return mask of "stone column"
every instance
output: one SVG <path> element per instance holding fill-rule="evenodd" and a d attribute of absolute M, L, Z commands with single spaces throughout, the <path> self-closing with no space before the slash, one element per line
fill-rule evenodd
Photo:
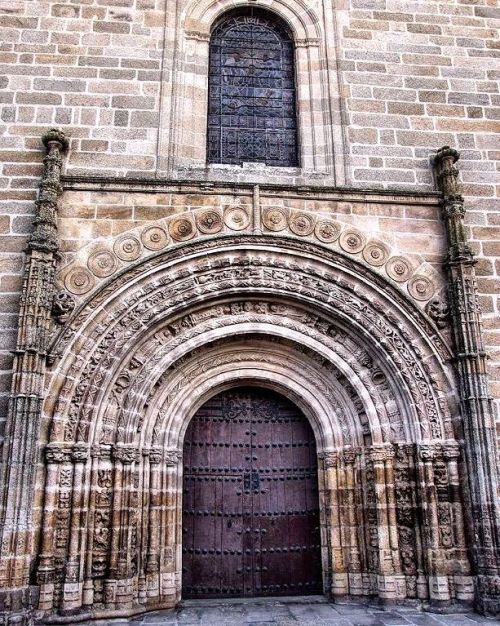
<path fill-rule="evenodd" d="M 464 449 L 470 499 L 473 543 L 471 552 L 477 576 L 477 607 L 484 612 L 500 613 L 500 519 L 498 499 L 498 455 L 495 426 L 495 414 L 489 387 L 478 300 L 478 293 L 474 268 L 475 260 L 467 240 L 464 222 L 465 210 L 458 170 L 454 165 L 459 158 L 459 153 L 446 145 L 438 151 L 434 162 L 438 186 L 443 195 L 441 203 L 442 213 L 448 240 L 448 252 L 445 264 L 448 276 L 448 285 L 455 349 L 455 360 L 458 378 L 464 437 Z"/>
<path fill-rule="evenodd" d="M 68 142 L 63 132 L 53 129 L 43 136 L 42 141 L 47 151 L 36 206 L 35 227 L 27 246 L 23 285 L 21 298 L 16 349 L 14 358 L 11 394 L 7 417 L 0 483 L 2 494 L 0 517 L 0 604 L 10 607 L 7 613 L 18 613 L 20 620 L 29 619 L 30 601 L 28 596 L 30 568 L 34 554 L 32 519 L 43 391 L 47 345 L 51 321 L 51 313 L 54 294 L 54 281 L 55 267 L 58 256 L 57 221 L 57 200 L 61 192 L 60 177 L 62 165 L 62 154 L 67 150 Z"/>
<path fill-rule="evenodd" d="M 348 595 L 348 579 L 344 559 L 341 536 L 340 501 L 338 467 L 339 457 L 339 453 L 335 451 L 328 451 L 323 454 L 326 479 L 327 501 L 327 522 L 329 534 L 329 543 L 331 563 L 331 592 L 333 597 L 342 597 Z"/>
<path fill-rule="evenodd" d="M 130 487 L 130 473 L 131 465 L 138 459 L 138 451 L 135 445 L 120 443 L 113 447 L 114 472 L 112 522 L 112 530 L 110 569 L 110 577 L 105 582 L 105 600 L 106 608 L 130 608 L 132 604 L 130 576 L 130 558 L 128 540 L 130 530 L 129 526 L 128 497 L 127 491 Z"/>
<path fill-rule="evenodd" d="M 59 468 L 62 463 L 69 463 L 71 459 L 71 444 L 59 443 L 50 443 L 45 450 L 45 456 L 47 464 L 45 498 L 43 520 L 43 529 L 41 537 L 39 564 L 37 572 L 37 581 L 40 587 L 39 601 L 38 608 L 43 611 L 49 611 L 53 608 L 54 594 L 54 533 L 57 517 L 58 478 Z"/>
<path fill-rule="evenodd" d="M 63 595 L 63 609 L 70 611 L 80 607 L 82 603 L 83 572 L 80 566 L 80 551 L 84 524 L 82 523 L 84 488 L 84 471 L 88 456 L 88 446 L 80 443 L 73 446 L 71 457 L 74 467 L 73 472 L 72 503 L 70 523 L 68 558 L 65 567 L 65 579 Z"/>
<path fill-rule="evenodd" d="M 355 507 L 355 477 L 354 468 L 358 455 L 357 451 L 347 449 L 342 452 L 342 461 L 344 478 L 343 482 L 345 519 L 344 522 L 347 526 L 345 534 L 346 542 L 346 561 L 348 571 L 349 593 L 352 595 L 363 595 L 363 584 L 361 570 L 360 553 L 358 540 L 359 526 L 357 522 Z"/>
<path fill-rule="evenodd" d="M 87 558 L 85 563 L 83 588 L 82 595 L 82 606 L 91 607 L 94 601 L 94 586 L 92 574 L 92 563 L 93 535 L 95 523 L 96 493 L 98 482 L 98 476 L 99 464 L 101 456 L 101 448 L 96 444 L 91 450 L 90 492 L 88 502 L 86 537 L 85 546 L 88 552 Z"/>
<path fill-rule="evenodd" d="M 458 467 L 458 459 L 460 455 L 460 447 L 458 442 L 450 440 L 443 443 L 442 448 L 443 457 L 447 465 L 448 481 L 452 514 L 453 537 L 456 561 L 461 565 L 461 572 L 454 575 L 455 593 L 458 600 L 470 602 L 474 599 L 474 587 L 471 575 L 467 551 L 467 544 L 465 533 L 462 498 L 460 488 L 460 479 Z"/>
<path fill-rule="evenodd" d="M 377 506 L 378 530 L 379 570 L 377 578 L 378 584 L 379 599 L 391 601 L 406 597 L 406 586 L 401 571 L 395 504 L 394 481 L 394 460 L 395 452 L 391 443 L 373 445 L 369 451 L 373 465 Z"/>
<path fill-rule="evenodd" d="M 162 606 L 175 606 L 180 598 L 181 592 L 180 585 L 181 581 L 182 545 L 178 534 L 182 521 L 182 512 L 180 506 L 179 481 L 181 457 L 177 450 L 166 450 L 164 454 L 165 488 L 161 495 L 165 512 L 164 533 L 161 542 L 160 565 L 160 598 Z"/>
<path fill-rule="evenodd" d="M 152 448 L 149 455 L 150 471 L 150 477 L 149 522 L 148 526 L 149 542 L 146 563 L 147 603 L 158 601 L 159 595 L 159 572 L 160 550 L 160 535 L 161 503 L 161 478 L 162 470 L 161 466 L 162 452 L 160 448 Z"/>
<path fill-rule="evenodd" d="M 434 605 L 440 605 L 450 603 L 450 593 L 444 557 L 440 549 L 439 530 L 438 502 L 434 477 L 434 469 L 433 464 L 439 444 L 431 443 L 422 443 L 418 445 L 419 463 L 420 494 L 422 504 L 424 539 L 423 549 L 426 556 L 429 585 L 429 598 Z"/>

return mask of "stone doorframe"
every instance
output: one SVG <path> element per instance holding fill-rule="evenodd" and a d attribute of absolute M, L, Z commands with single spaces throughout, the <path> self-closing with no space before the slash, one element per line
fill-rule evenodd
<path fill-rule="evenodd" d="M 41 610 L 89 610 L 95 617 L 175 605 L 181 597 L 182 440 L 190 418 L 210 396 L 232 385 L 253 383 L 270 387 L 292 399 L 311 421 L 318 445 L 324 581 L 326 594 L 377 595 L 382 599 L 413 597 L 438 601 L 473 598 L 465 546 L 461 499 L 439 501 L 434 473 L 450 488 L 458 482 L 457 410 L 445 343 L 436 342 L 436 327 L 400 292 L 386 284 L 383 291 L 375 275 L 360 267 L 356 273 L 344 257 L 311 244 L 297 244 L 274 235 L 247 237 L 209 237 L 148 258 L 105 283 L 76 309 L 53 345 L 54 360 L 44 408 L 44 437 L 48 438 L 45 481 L 40 470 L 40 497 L 45 493 L 38 578 Z M 406 513 L 396 506 L 396 493 L 417 488 L 426 506 L 408 502 Z M 423 515 L 423 526 L 414 534 L 417 507 Z M 395 481 L 394 471 L 406 477 Z"/>

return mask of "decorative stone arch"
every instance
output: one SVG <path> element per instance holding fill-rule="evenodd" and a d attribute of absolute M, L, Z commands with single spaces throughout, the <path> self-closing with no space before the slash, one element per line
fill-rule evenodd
<path fill-rule="evenodd" d="M 121 606 L 132 612 L 176 604 L 180 593 L 179 529 L 181 505 L 180 481 L 183 432 L 200 403 L 216 389 L 250 381 L 280 389 L 302 409 L 315 429 L 320 457 L 325 592 L 335 595 L 378 595 L 382 598 L 429 597 L 436 600 L 471 596 L 460 502 L 442 530 L 457 529 L 450 546 L 428 533 L 445 502 L 427 500 L 434 487 L 434 458 L 442 480 L 455 481 L 459 431 L 447 348 L 435 326 L 408 291 L 366 261 L 366 239 L 351 228 L 342 240 L 347 250 L 352 232 L 357 256 L 299 235 L 282 237 L 282 230 L 293 227 L 313 232 L 318 224 L 307 214 L 289 216 L 280 208 L 262 213 L 262 223 L 283 228 L 265 235 L 221 228 L 225 223 L 240 225 L 243 208 L 224 214 L 187 214 L 118 238 L 111 245 L 118 259 L 94 250 L 61 272 L 60 280 L 74 291 L 87 289 L 52 344 L 52 370 L 44 413 L 44 437 L 48 438 L 45 506 L 39 574 L 42 610 L 79 610 L 82 606 L 101 607 L 109 616 Z M 137 242 L 162 248 L 143 256 Z M 118 260 L 131 253 L 136 258 L 118 270 Z M 216 233 L 200 235 L 200 230 L 217 224 Z M 386 500 L 380 508 L 375 505 L 377 489 Z M 363 502 L 366 517 L 357 511 L 354 501 Z M 408 494 L 398 504 L 397 488 Z M 411 492 L 419 493 L 417 502 L 407 501 Z M 89 511 L 86 525 L 82 520 L 82 510 Z M 391 254 L 382 246 L 386 264 Z M 168 236 L 179 243 L 168 247 Z M 291 392 L 290 381 L 302 392 Z M 77 276 L 91 278 L 91 286 Z M 69 563 L 62 572 L 58 563 Z"/>
<path fill-rule="evenodd" d="M 328 70 L 328 66 L 335 67 L 335 59 L 331 57 L 334 47 L 325 45 L 326 40 L 335 41 L 337 37 L 335 24 L 331 18 L 321 18 L 301 0 L 259 0 L 252 2 L 245 0 L 205 0 L 201 2 L 190 2 L 178 16 L 167 16 L 167 32 L 178 30 L 181 35 L 174 59 L 164 58 L 164 79 L 171 87 L 163 91 L 160 136 L 160 169 L 165 173 L 203 170 L 203 176 L 208 175 L 205 168 L 206 152 L 206 105 L 208 98 L 208 51 L 211 28 L 224 13 L 238 8 L 251 7 L 260 8 L 278 16 L 288 24 L 295 37 L 300 158 L 301 168 L 263 168 L 261 174 L 268 177 L 277 174 L 282 181 L 303 174 L 316 173 L 328 178 L 338 185 L 345 184 L 343 135 L 341 126 L 339 78 L 335 72 Z M 224 169 L 213 165 L 207 171 L 220 176 Z"/>
<path fill-rule="evenodd" d="M 299 44 L 303 41 L 309 41 L 317 39 L 321 36 L 321 29 L 319 19 L 315 12 L 304 2 L 300 0 L 259 0 L 255 5 L 278 15 L 288 24 L 294 35 L 295 41 Z M 250 6 L 246 0 L 233 0 L 224 2 L 220 0 L 204 0 L 200 2 L 193 1 L 187 4 L 182 14 L 182 19 L 188 32 L 195 31 L 206 35 L 210 34 L 212 25 L 225 13 L 232 10 Z"/>

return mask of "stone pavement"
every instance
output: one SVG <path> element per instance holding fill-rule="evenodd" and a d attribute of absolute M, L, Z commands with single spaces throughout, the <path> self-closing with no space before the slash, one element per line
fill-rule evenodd
<path fill-rule="evenodd" d="M 231 600 L 207 600 L 185 601 L 176 609 L 152 612 L 126 620 L 113 620 L 89 623 L 89 626 L 192 626 L 308 626 L 474 626 L 479 624 L 500 625 L 500 620 L 484 617 L 471 612 L 440 614 L 424 612 L 416 608 L 401 607 L 384 610 L 377 606 L 358 603 L 330 604 L 322 596 L 308 596 L 310 597 L 245 599 Z"/>

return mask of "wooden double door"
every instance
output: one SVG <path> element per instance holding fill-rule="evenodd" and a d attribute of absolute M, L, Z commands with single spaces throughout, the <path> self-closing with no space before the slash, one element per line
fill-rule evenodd
<path fill-rule="evenodd" d="M 184 447 L 183 532 L 183 597 L 190 598 L 310 594 L 322 592 L 317 464 L 315 439 L 308 421 L 297 407 L 281 395 L 261 388 L 248 387 L 229 390 L 214 397 L 199 410 L 188 427 Z"/>

